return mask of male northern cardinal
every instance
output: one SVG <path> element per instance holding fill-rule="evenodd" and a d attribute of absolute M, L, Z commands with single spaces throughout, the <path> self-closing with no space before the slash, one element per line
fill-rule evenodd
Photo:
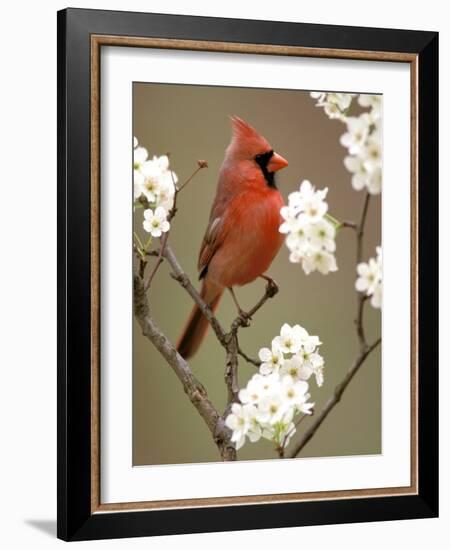
<path fill-rule="evenodd" d="M 203 280 L 201 296 L 214 312 L 225 289 L 229 288 L 241 314 L 242 313 L 233 293 L 233 287 L 247 284 L 260 277 L 270 280 L 264 274 L 278 252 L 283 241 L 283 236 L 279 231 L 279 227 L 282 222 L 280 210 L 284 203 L 283 199 L 275 184 L 275 172 L 287 166 L 288 162 L 281 156 L 274 152 L 268 141 L 246 122 L 237 116 L 232 116 L 231 120 L 233 132 L 231 142 L 226 150 L 224 160 L 220 170 L 216 195 L 212 206 L 208 225 L 200 250 L 198 264 L 199 278 Z M 196 305 L 192 311 L 185 328 L 177 344 L 178 351 L 186 359 L 190 358 L 197 350 L 207 331 L 209 323 Z"/>

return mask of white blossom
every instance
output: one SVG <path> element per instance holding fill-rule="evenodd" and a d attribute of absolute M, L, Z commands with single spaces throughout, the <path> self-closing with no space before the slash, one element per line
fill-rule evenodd
<path fill-rule="evenodd" d="M 322 344 L 318 336 L 314 335 L 309 335 L 305 329 L 305 335 L 303 339 L 302 346 L 303 349 L 310 353 L 314 352 L 318 346 Z"/>
<path fill-rule="evenodd" d="M 348 171 L 352 173 L 352 185 L 355 190 L 367 189 L 369 193 L 374 195 L 381 193 L 382 175 L 382 151 L 380 125 L 380 118 L 381 100 L 380 96 L 366 96 L 360 95 L 358 101 L 363 106 L 371 106 L 373 111 L 363 113 L 358 117 L 349 117 L 344 120 L 348 131 L 341 136 L 341 144 L 348 149 L 349 155 L 344 160 L 344 164 Z"/>
<path fill-rule="evenodd" d="M 175 189 L 172 177 L 166 176 L 167 177 L 161 178 L 157 196 L 156 199 L 156 204 L 162 207 L 169 212 L 172 209 L 174 202 Z M 174 181 L 178 181 L 177 180 L 174 173 L 171 174 L 174 176 Z"/>
<path fill-rule="evenodd" d="M 142 166 L 140 171 L 142 178 L 139 183 L 141 192 L 146 198 L 149 203 L 155 204 L 155 206 L 164 206 L 167 210 L 171 208 L 175 191 L 175 185 L 177 181 L 177 177 L 173 172 L 169 170 L 169 161 L 167 155 L 159 157 L 154 156 L 152 160 L 145 161 Z"/>
<path fill-rule="evenodd" d="M 357 270 L 358 277 L 355 283 L 355 287 L 358 292 L 362 292 L 371 298 L 371 306 L 378 309 L 381 308 L 382 298 L 382 256 L 381 247 L 377 247 L 377 258 L 370 258 L 367 263 L 358 263 Z"/>
<path fill-rule="evenodd" d="M 344 159 L 344 164 L 347 170 L 353 174 L 351 182 L 354 189 L 359 191 L 367 187 L 368 181 L 368 175 L 364 165 L 363 159 L 359 156 L 346 156 Z"/>
<path fill-rule="evenodd" d="M 264 347 L 259 350 L 259 356 L 262 362 L 258 373 L 254 374 L 245 387 L 240 390 L 238 395 L 240 403 L 234 403 L 230 413 L 226 419 L 226 424 L 232 431 L 231 440 L 237 449 L 241 448 L 247 439 L 254 443 L 263 437 L 275 443 L 277 449 L 287 446 L 296 429 L 294 421 L 297 414 L 310 415 L 314 406 L 310 399 L 308 379 L 315 374 L 318 387 L 323 383 L 324 362 L 318 351 L 321 342 L 318 336 L 311 335 L 300 325 L 291 326 L 286 323 L 280 328 L 280 334 L 272 340 L 271 347 Z"/>
<path fill-rule="evenodd" d="M 375 258 L 371 258 L 367 263 L 362 263 L 358 264 L 357 268 L 358 278 L 355 284 L 356 290 L 360 292 L 365 292 L 369 295 L 372 295 L 376 286 L 378 285 L 379 279 L 379 272 L 378 263 Z"/>
<path fill-rule="evenodd" d="M 239 398 L 241 403 L 246 404 L 250 403 L 253 404 L 258 404 L 262 397 L 266 395 L 269 388 L 265 381 L 265 377 L 260 374 L 255 374 L 252 378 L 248 383 L 246 387 L 240 390 L 239 394 Z"/>
<path fill-rule="evenodd" d="M 316 270 L 325 275 L 329 274 L 331 272 L 337 271 L 337 264 L 334 255 L 322 249 L 315 251 L 308 255 L 304 257 L 302 262 L 303 268 L 306 274 L 310 274 L 312 272 Z"/>
<path fill-rule="evenodd" d="M 167 155 L 155 156 L 151 159 L 148 158 L 148 153 L 146 149 L 138 145 L 138 141 L 134 137 L 134 150 L 133 154 L 134 172 L 134 199 L 136 200 L 143 196 L 152 208 L 163 207 L 168 213 L 172 207 L 178 179 L 176 174 L 169 168 L 169 159 Z"/>
<path fill-rule="evenodd" d="M 371 120 L 375 121 L 379 120 L 381 117 L 382 99 L 382 95 L 360 94 L 358 100 L 359 105 L 365 108 L 371 108 L 370 114 Z"/>
<path fill-rule="evenodd" d="M 288 353 L 292 354 L 297 353 L 301 349 L 303 341 L 307 335 L 306 330 L 299 325 L 294 325 L 292 328 L 289 324 L 285 323 L 281 328 L 280 335 L 275 338 L 274 341 L 279 350 L 285 354 Z"/>
<path fill-rule="evenodd" d="M 325 219 L 320 219 L 317 223 L 309 225 L 307 228 L 307 233 L 310 240 L 312 246 L 318 250 L 323 248 L 329 252 L 334 252 L 336 248 L 335 239 L 335 228 L 330 222 Z"/>
<path fill-rule="evenodd" d="M 350 154 L 358 154 L 363 149 L 369 134 L 370 122 L 370 118 L 366 113 L 357 117 L 349 117 L 345 120 L 347 127 L 347 132 L 342 135 L 340 139 L 341 144 L 348 149 Z"/>
<path fill-rule="evenodd" d="M 308 415 L 311 414 L 314 404 L 307 401 L 311 396 L 308 392 L 309 386 L 307 382 L 302 380 L 296 381 L 288 375 L 281 380 L 281 386 L 282 396 L 284 397 L 284 401 L 296 410 Z"/>
<path fill-rule="evenodd" d="M 324 366 L 324 362 L 323 358 L 319 353 L 315 352 L 309 352 L 305 350 L 299 354 L 300 355 L 301 367 L 299 373 L 301 380 L 307 380 L 313 375 L 315 376 L 316 382 L 319 387 L 322 386 L 324 379 L 323 372 Z"/>
<path fill-rule="evenodd" d="M 133 164 L 133 168 L 134 170 L 133 175 L 133 184 L 134 198 L 135 200 L 139 198 L 142 192 L 141 187 L 144 181 L 144 177 L 142 173 L 142 166 L 146 161 L 148 157 L 148 153 L 146 149 L 138 146 L 138 141 L 134 136 Z"/>
<path fill-rule="evenodd" d="M 301 259 L 302 253 L 306 254 L 311 247 L 311 243 L 310 239 L 308 235 L 308 224 L 305 224 L 302 219 L 297 219 L 297 224 L 293 228 L 291 232 L 287 235 L 286 240 L 286 244 L 288 248 L 291 252 L 299 253 L 299 258 L 297 261 L 293 261 L 293 263 L 298 263 Z"/>
<path fill-rule="evenodd" d="M 154 211 L 150 209 L 146 209 L 144 212 L 144 220 L 143 224 L 144 230 L 151 234 L 152 237 L 161 237 L 162 233 L 167 232 L 170 228 L 170 224 L 167 220 L 167 211 L 162 207 L 157 207 Z"/>
<path fill-rule="evenodd" d="M 285 360 L 280 370 L 280 375 L 289 375 L 295 380 L 300 380 L 307 381 L 310 377 L 314 375 L 318 386 L 322 386 L 324 379 L 323 373 L 324 367 L 324 361 L 322 356 L 317 352 L 315 347 L 310 347 L 306 348 L 305 345 L 302 350 L 294 355 L 289 359 Z"/>
<path fill-rule="evenodd" d="M 324 109 L 324 111 L 330 119 L 342 119 L 346 117 L 346 112 L 350 107 L 353 98 L 355 94 L 339 93 L 311 92 L 310 95 L 312 98 L 317 100 L 316 106 Z"/>
<path fill-rule="evenodd" d="M 137 146 L 134 148 L 133 155 L 133 164 L 134 170 L 141 170 L 148 157 L 148 150 L 143 147 Z"/>
<path fill-rule="evenodd" d="M 314 188 L 309 180 L 304 180 L 301 184 L 298 192 L 290 193 L 288 210 L 291 217 L 300 214 L 304 223 L 314 223 L 321 220 L 328 210 L 328 205 L 325 201 L 328 189 L 317 190 Z M 284 210 L 286 206 L 281 209 Z"/>
<path fill-rule="evenodd" d="M 288 405 L 283 398 L 281 391 L 277 391 L 273 388 L 274 390 L 263 397 L 259 403 L 256 417 L 259 423 L 273 425 L 284 420 L 288 412 L 292 413 L 289 409 Z M 292 416 L 288 419 L 288 423 L 292 420 Z"/>
<path fill-rule="evenodd" d="M 371 173 L 380 167 L 381 167 L 381 140 L 379 131 L 375 130 L 371 134 L 368 138 L 365 148 L 361 152 L 361 154 L 364 166 L 368 173 Z"/>
<path fill-rule="evenodd" d="M 381 141 L 382 107 L 382 96 L 371 94 L 339 94 L 319 92 L 311 92 L 311 97 L 316 100 L 316 106 L 323 107 L 328 117 L 338 119 L 346 126 L 346 130 L 340 139 L 340 143 L 348 149 L 348 155 L 344 159 L 345 168 L 352 174 L 351 180 L 352 186 L 356 191 L 365 190 L 374 195 L 381 193 L 382 183 L 382 145 Z M 353 96 L 357 96 L 357 101 L 360 107 L 367 110 L 357 116 L 348 116 Z M 296 252 L 291 254 L 291 261 L 296 261 L 301 255 Z"/>
<path fill-rule="evenodd" d="M 310 92 L 310 96 L 314 99 L 317 99 L 321 104 L 325 99 L 327 94 L 325 93 L 327 92 Z"/>
<path fill-rule="evenodd" d="M 295 354 L 290 358 L 286 360 L 280 370 L 280 375 L 286 375 L 290 376 L 293 380 L 300 381 L 300 380 L 305 381 L 309 379 L 312 374 L 312 370 L 304 366 L 304 363 L 300 354 Z"/>
<path fill-rule="evenodd" d="M 275 338 L 272 342 L 271 348 L 261 348 L 258 355 L 261 362 L 260 368 L 260 372 L 265 375 L 269 374 L 277 370 L 283 365 L 284 359 L 283 353 L 276 339 Z"/>
<path fill-rule="evenodd" d="M 280 232 L 286 234 L 286 245 L 290 252 L 289 260 L 293 263 L 301 263 L 303 270 L 307 274 L 317 270 L 324 274 L 337 270 L 337 264 L 334 256 L 336 231 L 334 226 L 327 218 L 328 205 L 325 200 L 328 190 L 327 188 L 316 190 L 308 179 L 301 183 L 299 190 L 290 194 L 288 198 L 288 205 L 279 210 L 284 221 L 279 228 Z"/>
<path fill-rule="evenodd" d="M 233 403 L 231 410 L 231 414 L 227 416 L 225 423 L 232 431 L 231 441 L 235 443 L 236 449 L 241 448 L 245 442 L 245 437 L 250 428 L 251 420 L 251 406 L 238 404 L 239 403 Z"/>
<path fill-rule="evenodd" d="M 302 227 L 301 222 L 300 224 L 297 216 L 298 214 L 298 208 L 294 208 L 294 205 L 288 206 L 283 206 L 280 211 L 281 216 L 284 220 L 279 229 L 280 232 L 286 234 L 293 232 Z"/>
<path fill-rule="evenodd" d="M 381 167 L 379 167 L 371 173 L 368 178 L 367 186 L 368 192 L 374 195 L 381 193 L 382 179 L 382 174 Z"/>
<path fill-rule="evenodd" d="M 380 284 L 375 287 L 375 288 L 371 297 L 371 306 L 377 309 L 381 309 L 382 305 L 382 285 Z"/>

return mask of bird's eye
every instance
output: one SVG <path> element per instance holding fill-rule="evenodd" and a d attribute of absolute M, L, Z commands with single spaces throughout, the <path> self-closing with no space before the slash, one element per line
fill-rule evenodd
<path fill-rule="evenodd" d="M 270 159 L 273 155 L 274 154 L 273 150 L 271 150 L 265 153 L 257 154 L 254 158 L 255 161 L 259 164 L 267 164 Z"/>

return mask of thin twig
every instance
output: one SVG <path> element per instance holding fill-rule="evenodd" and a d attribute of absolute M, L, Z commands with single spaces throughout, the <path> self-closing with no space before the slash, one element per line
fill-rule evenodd
<path fill-rule="evenodd" d="M 367 297 L 365 294 L 357 292 L 357 315 L 355 321 L 359 343 L 361 352 L 367 348 L 367 342 L 364 329 L 364 307 Z M 364 203 L 360 220 L 357 230 L 356 257 L 356 267 L 361 263 L 363 254 L 363 240 L 365 225 L 370 199 L 370 193 L 366 192 Z"/>
<path fill-rule="evenodd" d="M 357 230 L 358 227 L 356 223 L 351 221 L 342 221 L 339 227 L 342 228 L 349 228 L 355 230 Z"/>
<path fill-rule="evenodd" d="M 364 325 L 364 306 L 368 297 L 368 296 L 359 292 L 357 299 L 357 314 L 355 322 L 357 333 L 360 349 L 362 351 L 367 348 L 367 342 L 365 334 Z"/>
<path fill-rule="evenodd" d="M 203 160 L 198 160 L 197 162 L 198 166 L 192 174 L 178 189 L 178 192 L 181 192 L 195 176 L 201 169 L 209 167 L 207 161 Z"/>
<path fill-rule="evenodd" d="M 133 243 L 133 250 L 136 255 L 137 259 L 140 260 L 143 258 L 142 252 L 140 248 L 135 244 L 137 243 Z"/>
<path fill-rule="evenodd" d="M 266 301 L 272 298 L 279 292 L 279 288 L 277 284 L 271 278 L 264 277 L 267 281 L 264 294 L 254 307 L 249 310 L 247 314 L 250 318 L 264 305 Z"/>
<path fill-rule="evenodd" d="M 164 249 L 166 245 L 168 239 L 169 233 L 165 232 L 161 239 L 161 244 L 157 259 L 155 264 L 146 281 L 144 285 L 146 291 L 148 290 L 158 269 L 163 261 L 163 257 Z"/>
<path fill-rule="evenodd" d="M 207 161 L 203 160 L 197 160 L 197 167 L 194 171 L 185 181 L 180 187 L 176 186 L 173 174 L 171 171 L 172 180 L 176 191 L 175 192 L 173 205 L 170 212 L 169 217 L 169 221 L 173 218 L 176 213 L 177 209 L 177 201 L 178 195 L 188 184 L 195 176 L 199 171 L 203 169 L 208 167 Z"/>
<path fill-rule="evenodd" d="M 255 365 L 254 366 L 259 368 L 260 367 L 262 362 L 261 361 L 248 356 L 240 347 L 238 343 L 238 353 L 242 358 L 243 356 L 244 360 L 251 364 Z"/>
<path fill-rule="evenodd" d="M 287 433 L 284 437 L 281 446 L 280 446 L 276 449 L 278 453 L 280 458 L 284 458 L 286 446 L 287 442 L 290 438 L 295 432 L 298 427 L 306 417 L 308 417 L 315 413 L 313 409 L 311 409 L 311 414 L 303 414 L 295 423 L 293 427 Z"/>
<path fill-rule="evenodd" d="M 271 278 L 263 277 L 267 282 L 264 294 L 258 302 L 245 314 L 241 313 L 236 317 L 232 324 L 225 343 L 226 355 L 225 381 L 228 389 L 228 405 L 238 400 L 239 387 L 238 380 L 238 355 L 243 355 L 239 347 L 238 338 L 238 332 L 241 327 L 246 327 L 250 326 L 250 320 L 256 313 L 269 299 L 274 297 L 278 293 L 279 289 L 275 282 Z"/>

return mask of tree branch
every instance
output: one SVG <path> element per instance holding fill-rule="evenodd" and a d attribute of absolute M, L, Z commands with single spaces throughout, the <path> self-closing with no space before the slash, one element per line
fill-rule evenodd
<path fill-rule="evenodd" d="M 143 335 L 149 339 L 165 359 L 180 381 L 184 390 L 191 402 L 205 422 L 215 441 L 224 460 L 234 460 L 236 455 L 235 449 L 230 443 L 230 431 L 225 425 L 224 420 L 211 402 L 203 385 L 195 378 L 188 364 L 178 353 L 175 348 L 159 328 L 150 315 L 148 302 L 144 284 L 141 278 L 135 274 L 134 281 L 134 313 L 141 327 Z"/>
<path fill-rule="evenodd" d="M 335 388 L 333 393 L 326 403 L 324 407 L 313 423 L 309 428 L 302 436 L 300 440 L 296 442 L 294 447 L 290 451 L 283 456 L 286 458 L 295 458 L 310 440 L 322 424 L 323 422 L 340 400 L 345 390 L 368 356 L 381 342 L 381 338 L 379 338 L 363 352 L 359 354 L 356 360 L 343 379 Z"/>
<path fill-rule="evenodd" d="M 359 264 L 362 260 L 362 256 L 363 240 L 365 224 L 371 195 L 367 191 L 364 202 L 361 216 L 360 221 L 357 228 L 357 247 L 356 260 Z"/>
<path fill-rule="evenodd" d="M 244 353 L 239 348 L 237 335 L 240 328 L 249 326 L 249 317 L 253 316 L 264 304 L 268 299 L 273 297 L 278 292 L 278 288 L 274 282 L 270 280 L 267 283 L 264 295 L 248 313 L 247 316 L 238 315 L 233 322 L 228 334 L 223 328 L 209 306 L 204 301 L 183 270 L 170 246 L 166 244 L 163 254 L 172 269 L 172 277 L 180 283 L 190 295 L 207 319 L 212 327 L 220 344 L 224 347 L 226 353 L 225 378 L 228 394 L 228 405 L 238 400 L 238 394 L 239 390 L 238 381 L 238 355 Z"/>
<path fill-rule="evenodd" d="M 220 343 L 225 346 L 226 344 L 226 333 L 208 305 L 202 298 L 191 282 L 186 274 L 181 267 L 177 259 L 170 246 L 166 244 L 163 254 L 170 266 L 173 272 L 171 275 L 185 289 L 200 309 L 209 322 L 215 333 Z"/>
<path fill-rule="evenodd" d="M 239 346 L 238 339 L 238 332 L 241 327 L 249 327 L 252 316 L 265 304 L 267 300 L 275 296 L 279 290 L 275 282 L 264 275 L 263 277 L 267 282 L 264 295 L 261 298 L 245 315 L 241 314 L 236 317 L 231 326 L 231 330 L 226 336 L 226 340 L 224 344 L 226 351 L 226 357 L 225 380 L 228 390 L 228 406 L 238 400 L 239 387 L 238 380 L 238 355 L 243 356 L 247 361 L 251 361 L 250 358 L 243 353 Z M 256 361 L 252 361 L 256 366 Z"/>
<path fill-rule="evenodd" d="M 238 349 L 237 332 L 238 328 L 236 325 L 227 336 L 227 342 L 225 346 L 226 354 L 225 374 L 224 375 L 225 383 L 227 387 L 228 396 L 227 405 L 227 412 L 232 403 L 239 401 L 238 396 L 239 391 L 238 376 Z"/>
<path fill-rule="evenodd" d="M 355 323 L 359 344 L 359 353 L 353 364 L 339 385 L 335 389 L 332 396 L 329 398 L 324 407 L 311 426 L 296 443 L 292 450 L 283 453 L 283 458 L 295 458 L 314 435 L 328 415 L 340 400 L 346 388 L 360 368 L 369 354 L 381 343 L 381 337 L 377 340 L 369 347 L 365 336 L 363 317 L 364 311 L 364 305 L 367 299 L 366 295 L 358 292 L 357 301 L 357 312 Z M 362 262 L 364 231 L 370 199 L 370 194 L 366 192 L 359 224 L 357 226 L 347 221 L 345 227 L 351 227 L 356 230 L 356 265 Z"/>

